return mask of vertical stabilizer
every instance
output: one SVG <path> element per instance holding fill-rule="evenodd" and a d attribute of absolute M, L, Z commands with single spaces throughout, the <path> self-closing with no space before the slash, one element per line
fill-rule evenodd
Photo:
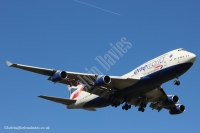
<path fill-rule="evenodd" d="M 69 95 L 70 93 L 70 99 L 75 100 L 79 97 L 84 88 L 84 85 L 80 83 L 79 82 L 77 86 L 72 86 L 68 85 Z"/>

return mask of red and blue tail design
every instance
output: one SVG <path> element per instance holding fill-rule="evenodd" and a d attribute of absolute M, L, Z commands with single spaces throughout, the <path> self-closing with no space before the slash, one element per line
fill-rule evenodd
<path fill-rule="evenodd" d="M 68 89 L 70 94 L 70 99 L 75 100 L 79 97 L 81 93 L 84 88 L 84 85 L 82 83 L 78 83 L 78 85 L 76 86 L 72 86 L 68 85 Z"/>

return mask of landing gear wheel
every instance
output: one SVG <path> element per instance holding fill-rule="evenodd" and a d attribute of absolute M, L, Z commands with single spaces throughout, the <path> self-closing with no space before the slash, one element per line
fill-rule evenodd
<path fill-rule="evenodd" d="M 178 87 L 180 85 L 180 81 L 178 81 L 177 83 Z"/>
<path fill-rule="evenodd" d="M 144 112 L 146 110 L 142 107 L 140 107 L 139 106 L 138 111 Z"/>
<path fill-rule="evenodd" d="M 128 105 L 128 109 L 132 108 L 131 107 L 131 105 Z"/>
<path fill-rule="evenodd" d="M 141 111 L 144 112 L 145 109 L 143 107 Z"/>
<path fill-rule="evenodd" d="M 175 85 L 179 86 L 180 85 L 180 81 L 178 80 L 174 80 L 174 85 Z"/>

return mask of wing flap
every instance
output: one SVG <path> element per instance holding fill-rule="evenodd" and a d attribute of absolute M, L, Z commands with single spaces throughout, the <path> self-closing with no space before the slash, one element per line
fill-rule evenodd
<path fill-rule="evenodd" d="M 163 108 L 168 109 L 170 109 L 174 107 L 176 105 L 174 104 L 170 105 L 166 105 L 165 102 L 168 98 L 168 97 L 164 91 L 161 87 L 158 87 L 153 90 L 145 94 L 141 97 L 136 98 L 131 100 L 131 101 L 128 103 L 136 106 L 140 106 L 142 104 L 140 103 L 146 104 L 150 103 L 150 106 L 149 107 L 153 109 L 151 110 L 158 110 L 158 112 L 162 110 Z"/>
<path fill-rule="evenodd" d="M 164 91 L 161 87 L 157 87 L 159 88 L 156 88 L 153 90 L 145 94 L 145 97 L 149 100 L 147 101 L 151 103 L 149 107 L 153 109 L 158 110 L 158 112 L 163 108 L 170 110 L 171 109 L 175 107 L 176 105 L 174 104 L 168 105 L 167 106 L 165 102 L 167 101 L 168 97 Z"/>
<path fill-rule="evenodd" d="M 163 89 L 159 87 L 145 94 L 145 97 L 151 101 L 164 101 L 168 99 L 166 98 L 168 98 L 166 94 L 163 90 Z"/>
<path fill-rule="evenodd" d="M 69 105 L 76 102 L 76 100 L 74 100 L 63 98 L 55 97 L 51 96 L 39 95 L 38 97 L 48 100 L 59 103 L 66 105 Z"/>
<path fill-rule="evenodd" d="M 137 79 L 130 78 L 117 76 L 110 76 L 111 80 L 111 83 L 106 85 L 102 85 L 103 87 L 110 88 L 116 88 L 120 90 L 130 86 L 134 84 L 140 80 L 139 78 Z M 93 82 L 95 82 L 96 79 L 95 74 L 87 74 L 81 73 L 71 72 L 67 72 L 68 76 L 68 80 L 65 80 L 61 81 L 60 83 L 66 84 L 70 84 L 70 81 L 69 80 L 72 79 L 74 81 L 80 81 L 85 84 L 89 84 L 88 85 Z M 50 78 L 49 79 L 50 81 Z"/>

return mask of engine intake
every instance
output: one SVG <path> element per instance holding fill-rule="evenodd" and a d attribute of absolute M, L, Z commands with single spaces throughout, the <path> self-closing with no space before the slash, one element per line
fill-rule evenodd
<path fill-rule="evenodd" d="M 165 103 L 166 105 L 170 105 L 175 104 L 179 102 L 179 97 L 175 95 L 168 95 L 167 94 L 168 98 Z"/>
<path fill-rule="evenodd" d="M 108 84 L 112 81 L 111 80 L 109 76 L 98 76 L 95 82 L 96 87 L 97 86 L 101 86 L 107 84 Z"/>
<path fill-rule="evenodd" d="M 62 80 L 67 78 L 67 73 L 64 71 L 59 71 L 55 73 L 51 78 L 51 79 L 53 82 L 62 81 Z"/>
<path fill-rule="evenodd" d="M 180 114 L 185 111 L 185 106 L 180 104 L 176 104 L 176 106 L 174 108 L 170 109 L 169 113 L 172 115 L 176 114 Z"/>

